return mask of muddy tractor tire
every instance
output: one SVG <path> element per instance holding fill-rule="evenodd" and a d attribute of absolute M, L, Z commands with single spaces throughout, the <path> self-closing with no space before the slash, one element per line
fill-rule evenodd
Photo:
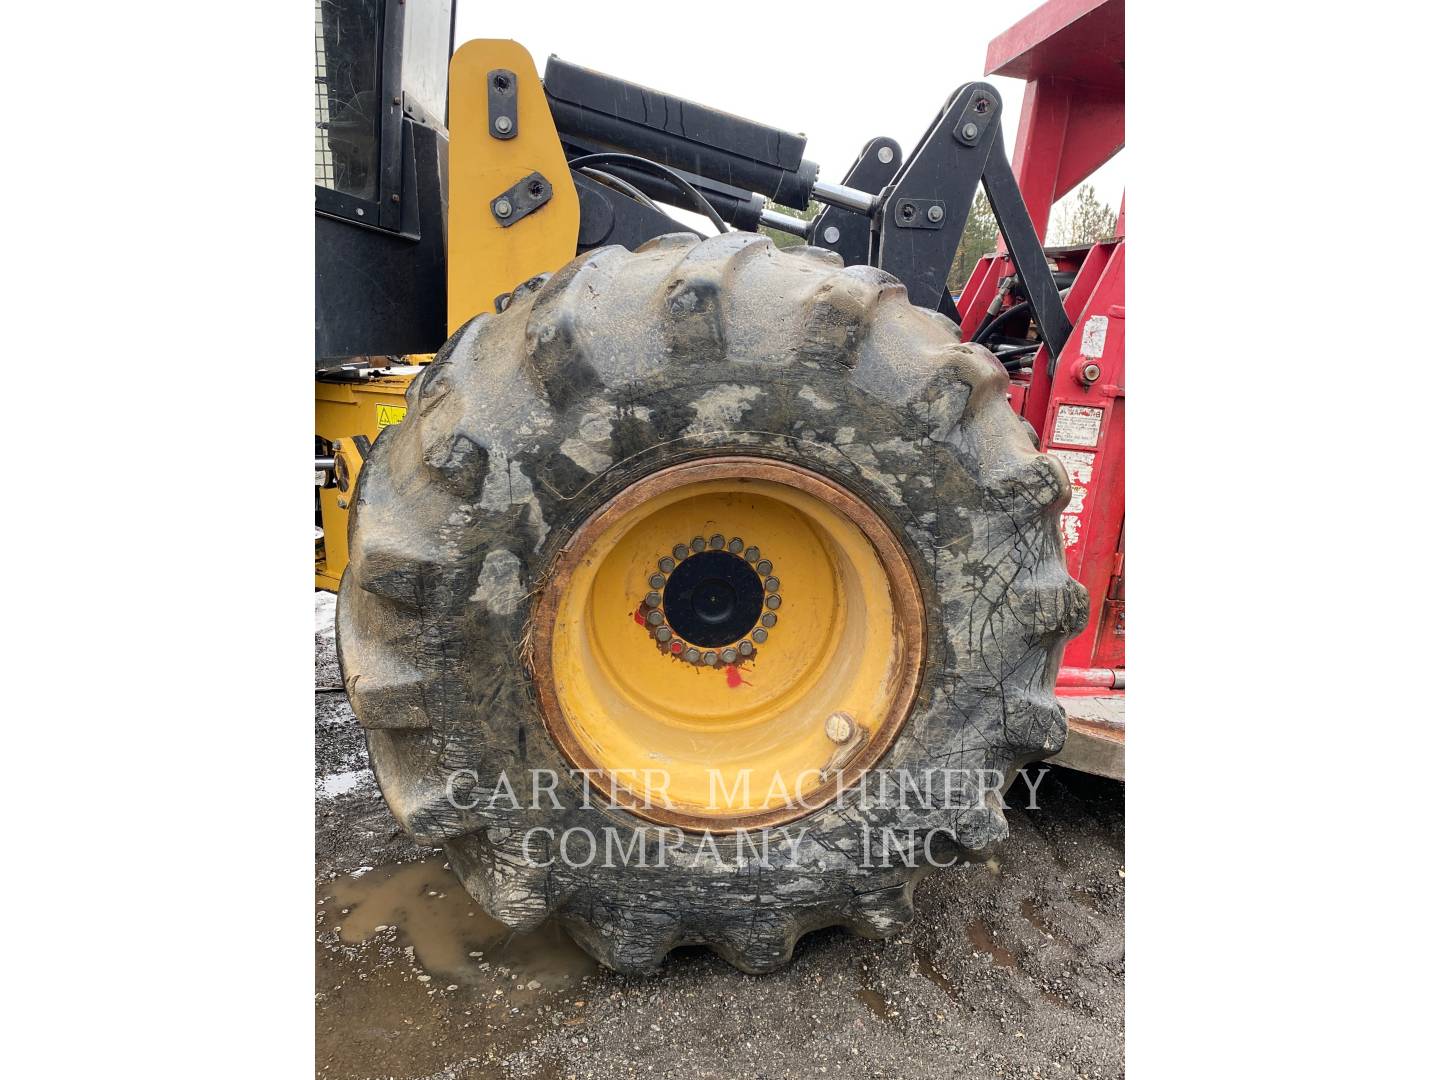
<path fill-rule="evenodd" d="M 635 250 L 600 248 L 518 288 L 502 314 L 478 316 L 458 330 L 410 389 L 405 421 L 382 430 L 359 479 L 336 618 L 344 682 L 388 806 L 417 843 L 443 846 L 463 884 L 491 916 L 522 932 L 553 916 L 600 962 L 623 973 L 653 972 L 676 946 L 702 944 L 748 973 L 785 965 L 799 935 L 834 924 L 872 938 L 892 935 L 913 917 L 913 887 L 934 863 L 999 842 L 1008 832 L 1001 803 L 976 777 L 1003 775 L 1062 748 L 1067 723 L 1053 692 L 1063 643 L 1086 623 L 1087 594 L 1067 573 L 1057 519 L 1070 494 L 1064 469 L 1037 449 L 1007 402 L 1008 377 L 986 349 L 964 343 L 945 317 L 912 306 L 898 281 L 871 267 L 844 267 L 834 254 L 734 232 L 710 239 L 666 235 Z M 694 795 L 707 766 L 728 762 L 721 789 L 734 793 L 739 761 L 783 764 L 815 798 L 752 794 L 717 809 Z M 902 785 L 853 786 L 867 776 L 931 775 L 947 770 L 975 799 L 922 800 Z M 626 769 L 637 762 L 673 770 L 682 799 L 657 804 Z M 776 834 L 785 845 L 755 858 L 754 825 Z M 631 857 L 584 859 L 591 836 Z M 538 774 L 559 777 L 554 792 L 529 787 Z"/>

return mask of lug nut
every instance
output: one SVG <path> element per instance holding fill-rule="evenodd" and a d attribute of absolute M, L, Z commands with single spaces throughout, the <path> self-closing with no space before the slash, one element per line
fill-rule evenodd
<path fill-rule="evenodd" d="M 652 589 L 658 589 L 663 588 L 665 581 L 665 575 L 656 573 L 649 578 L 649 584 Z"/>
<path fill-rule="evenodd" d="M 769 628 L 775 625 L 778 617 L 772 612 L 766 610 L 761 617 L 761 622 L 763 626 Z"/>
<path fill-rule="evenodd" d="M 764 605 L 772 610 L 778 609 L 781 605 L 781 597 L 777 594 L 772 593 L 766 597 Z"/>
<path fill-rule="evenodd" d="M 728 551 L 735 554 L 739 554 L 744 547 L 743 539 L 736 537 L 731 539 L 727 547 Z"/>
<path fill-rule="evenodd" d="M 779 579 L 772 576 L 767 578 L 764 583 L 765 590 L 772 593 L 778 591 L 780 587 L 780 583 Z"/>
<path fill-rule="evenodd" d="M 843 712 L 837 712 L 832 714 L 826 719 L 824 727 L 825 733 L 833 742 L 842 744 L 849 741 L 855 731 L 855 723 L 849 715 Z"/>
<path fill-rule="evenodd" d="M 753 632 L 751 636 L 757 644 L 762 643 L 768 638 L 768 631 L 763 628 L 756 628 Z"/>
<path fill-rule="evenodd" d="M 757 563 L 755 568 L 757 573 L 763 577 L 769 575 L 773 568 L 772 563 L 768 560 L 762 560 Z"/>

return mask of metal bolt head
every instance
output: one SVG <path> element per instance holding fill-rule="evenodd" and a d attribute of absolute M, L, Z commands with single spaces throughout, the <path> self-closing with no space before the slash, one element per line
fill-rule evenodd
<path fill-rule="evenodd" d="M 877 155 L 879 161 L 884 164 L 888 164 L 894 159 L 894 154 L 893 149 L 887 146 L 879 148 Z"/>
<path fill-rule="evenodd" d="M 502 115 L 496 118 L 494 125 L 495 130 L 501 134 L 508 134 L 512 129 L 513 123 L 510 117 Z"/>
<path fill-rule="evenodd" d="M 700 656 L 699 651 L 693 647 L 684 650 L 684 659 L 690 663 L 698 663 Z"/>
<path fill-rule="evenodd" d="M 978 127 L 973 123 L 966 123 L 962 128 L 961 133 L 963 138 L 967 140 L 973 140 L 977 138 L 978 134 Z"/>
<path fill-rule="evenodd" d="M 739 643 L 738 650 L 739 654 L 743 657 L 748 657 L 754 653 L 754 645 L 750 641 L 746 640 Z"/>
<path fill-rule="evenodd" d="M 1086 364 L 1082 370 L 1082 379 L 1088 383 L 1092 383 L 1098 380 L 1101 374 L 1101 369 L 1099 365 L 1093 362 Z"/>
<path fill-rule="evenodd" d="M 671 550 L 675 560 L 680 561 L 686 558 L 690 554 L 690 550 L 686 545 L 678 544 Z"/>
<path fill-rule="evenodd" d="M 658 573 L 650 576 L 648 583 L 652 589 L 659 589 L 663 587 L 665 583 L 665 575 Z"/>
<path fill-rule="evenodd" d="M 937 204 L 930 207 L 927 211 L 927 218 L 933 223 L 938 223 L 944 219 L 944 209 Z"/>
<path fill-rule="evenodd" d="M 837 243 L 840 237 L 840 232 L 838 227 L 832 225 L 826 227 L 823 231 L 823 238 L 826 243 L 833 244 Z"/>
<path fill-rule="evenodd" d="M 494 215 L 500 218 L 506 218 L 510 216 L 513 210 L 512 205 L 508 199 L 502 198 L 497 201 L 494 206 Z"/>
<path fill-rule="evenodd" d="M 658 610 L 651 610 L 646 617 L 646 621 L 653 627 L 659 627 L 664 621 L 664 616 L 662 612 Z"/>
<path fill-rule="evenodd" d="M 751 636 L 757 644 L 762 643 L 768 638 L 768 631 L 762 628 L 756 628 L 753 632 Z"/>
<path fill-rule="evenodd" d="M 761 624 L 765 627 L 769 628 L 774 626 L 779 619 L 773 612 L 767 611 L 762 614 L 761 619 Z"/>
<path fill-rule="evenodd" d="M 738 655 L 736 648 L 726 648 L 721 652 L 720 657 L 721 661 L 726 664 L 732 664 L 736 662 Z"/>
<path fill-rule="evenodd" d="M 714 550 L 722 550 L 726 545 L 726 537 L 722 534 L 715 534 L 711 536 L 709 543 L 710 548 Z"/>
<path fill-rule="evenodd" d="M 780 587 L 780 582 L 778 578 L 772 577 L 767 577 L 764 583 L 764 587 L 767 592 L 777 592 Z"/>
<path fill-rule="evenodd" d="M 716 653 L 713 651 L 706 651 L 702 657 L 702 662 L 708 666 L 715 666 L 718 658 Z"/>
<path fill-rule="evenodd" d="M 740 554 L 744 546 L 743 539 L 736 537 L 730 540 L 726 550 L 734 554 Z"/>
<path fill-rule="evenodd" d="M 826 736 L 836 743 L 842 744 L 849 741 L 855 732 L 855 722 L 846 712 L 835 712 L 826 719 L 824 727 Z"/>
<path fill-rule="evenodd" d="M 663 644 L 669 642 L 673 635 L 669 627 L 661 626 L 655 630 L 655 637 L 657 641 Z"/>
<path fill-rule="evenodd" d="M 770 609 L 774 610 L 780 607 L 782 602 L 781 597 L 777 594 L 772 593 L 765 598 L 765 606 Z"/>
<path fill-rule="evenodd" d="M 660 558 L 658 565 L 662 574 L 670 574 L 674 569 L 676 564 L 676 560 L 669 556 Z"/>
<path fill-rule="evenodd" d="M 755 567 L 757 573 L 763 577 L 769 575 L 773 569 L 772 564 L 769 560 L 760 560 Z"/>
<path fill-rule="evenodd" d="M 690 550 L 696 554 L 705 551 L 706 543 L 703 537 L 695 536 L 690 543 Z"/>
<path fill-rule="evenodd" d="M 659 592 L 651 592 L 646 595 L 644 602 L 647 607 L 652 608 L 659 608 L 661 601 L 661 596 Z"/>
<path fill-rule="evenodd" d="M 758 547 L 750 546 L 744 553 L 745 559 L 752 564 L 758 561 L 760 553 Z"/>

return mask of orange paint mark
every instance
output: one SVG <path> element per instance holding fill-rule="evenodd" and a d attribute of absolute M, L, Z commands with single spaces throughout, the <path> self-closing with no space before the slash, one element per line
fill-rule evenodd
<path fill-rule="evenodd" d="M 642 626 L 647 625 L 646 620 L 646 610 L 643 602 L 637 609 L 634 614 L 634 619 L 636 623 Z"/>
<path fill-rule="evenodd" d="M 726 673 L 727 685 L 731 688 L 736 688 L 742 685 L 744 682 L 739 670 L 738 665 L 732 664 L 726 666 Z"/>

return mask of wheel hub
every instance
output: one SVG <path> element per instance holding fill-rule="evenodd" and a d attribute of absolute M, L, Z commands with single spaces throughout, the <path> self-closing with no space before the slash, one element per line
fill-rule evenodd
<path fill-rule="evenodd" d="M 923 611 L 915 575 L 898 541 L 876 513 L 846 489 L 808 470 L 769 459 L 723 456 L 672 467 L 638 481 L 591 515 L 561 551 L 536 608 L 534 667 L 546 728 L 574 767 L 611 776 L 607 788 L 640 817 L 693 829 L 735 829 L 779 823 L 812 812 L 879 759 L 905 720 L 918 685 L 924 645 Z"/>

